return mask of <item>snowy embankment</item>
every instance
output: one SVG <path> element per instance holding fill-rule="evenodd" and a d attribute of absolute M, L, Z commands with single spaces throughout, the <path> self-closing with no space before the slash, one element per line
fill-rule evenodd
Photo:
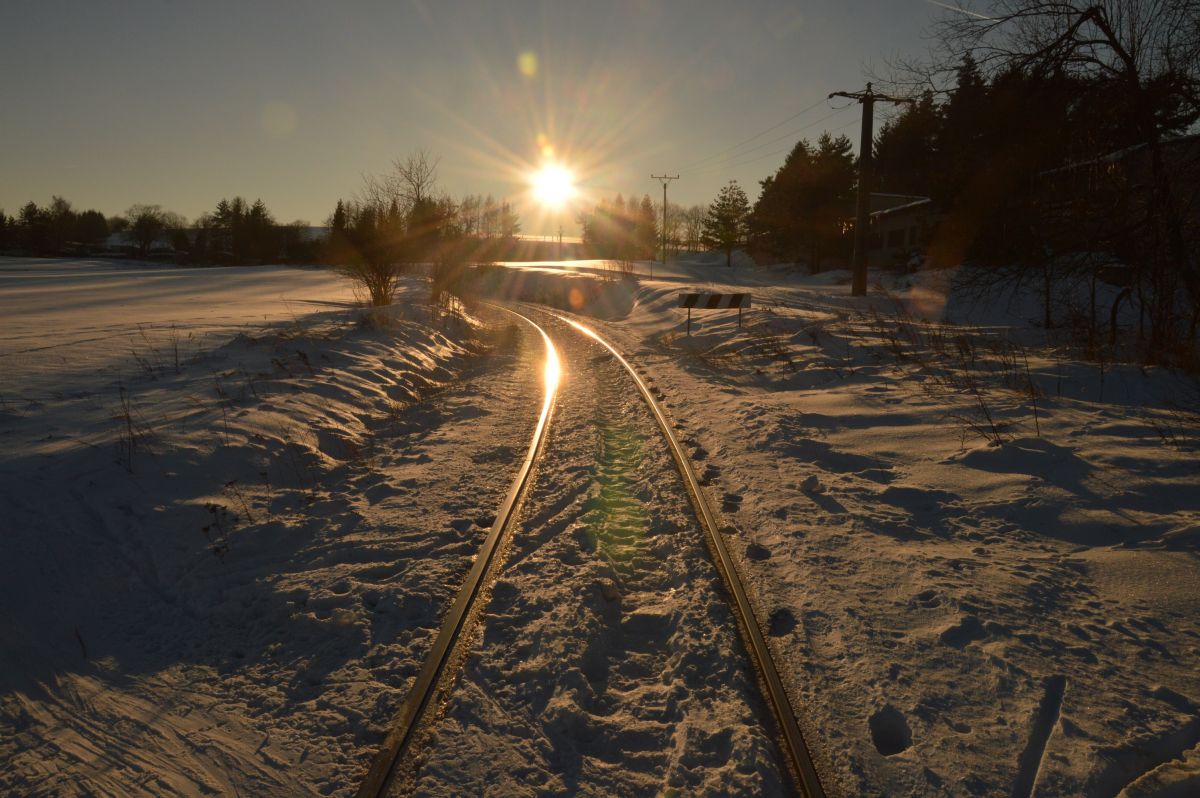
<path fill-rule="evenodd" d="M 1195 381 L 1163 370 L 1087 362 L 1076 357 L 1062 333 L 1035 329 L 1020 312 L 1037 313 L 1037 302 L 970 303 L 924 279 L 889 296 L 850 298 L 844 273 L 804 278 L 698 266 L 666 281 L 644 281 L 631 317 L 603 327 L 651 371 L 695 443 L 694 455 L 737 532 L 730 538 L 761 604 L 772 644 L 787 670 L 815 748 L 831 761 L 830 779 L 844 795 L 1006 795 L 1037 782 L 1037 795 L 1184 795 L 1200 791 L 1200 479 L 1197 455 L 1200 433 Z M 675 293 L 685 289 L 752 291 L 756 305 L 738 329 L 736 311 L 693 313 L 693 336 L 686 337 Z"/>
<path fill-rule="evenodd" d="M 478 326 L 430 324 L 429 311 L 409 301 L 366 327 L 343 282 L 327 272 L 288 269 L 180 270 L 126 265 L 0 261 L 0 357 L 6 371 L 0 415 L 0 533 L 7 553 L 1 558 L 0 791 L 6 794 L 345 794 L 352 792 L 420 661 L 525 448 L 539 401 L 534 358 L 541 353 L 513 328 L 492 344 L 494 375 L 480 370 Z"/>

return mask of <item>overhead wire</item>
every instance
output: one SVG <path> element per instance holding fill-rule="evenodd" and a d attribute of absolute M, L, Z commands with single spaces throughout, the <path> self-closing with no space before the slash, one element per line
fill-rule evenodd
<path fill-rule="evenodd" d="M 795 131 L 790 131 L 760 144 L 753 146 L 749 149 L 726 158 L 726 161 L 742 157 L 749 155 L 753 152 L 786 139 L 790 139 L 798 133 L 808 130 L 811 127 L 815 127 L 823 122 L 833 118 L 851 106 L 845 106 L 834 110 L 833 114 L 826 114 L 819 119 L 801 127 L 797 127 Z M 713 166 L 720 166 L 719 162 L 718 164 L 709 164 L 709 167 L 705 167 L 699 171 L 701 172 Z"/>
<path fill-rule="evenodd" d="M 781 121 L 729 147 L 680 167 L 682 169 L 688 169 L 731 152 L 792 121 L 827 102 L 827 98 L 823 98 Z"/>
<path fill-rule="evenodd" d="M 831 113 L 806 125 L 763 144 L 734 156 L 732 161 L 728 160 L 706 166 L 700 169 L 685 172 L 690 175 L 704 174 L 725 169 L 730 169 L 789 152 L 794 148 L 795 144 L 785 148 L 758 155 L 746 160 L 737 160 L 761 147 L 796 135 L 838 115 L 856 104 L 852 103 L 837 109 Z M 841 130 L 857 122 L 857 119 L 833 129 L 833 131 Z M 686 171 L 681 169 L 681 174 Z"/>

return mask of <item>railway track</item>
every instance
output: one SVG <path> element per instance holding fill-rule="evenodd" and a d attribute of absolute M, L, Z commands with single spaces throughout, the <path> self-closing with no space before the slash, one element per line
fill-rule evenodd
<path fill-rule="evenodd" d="M 569 528 L 587 527 L 591 554 L 620 587 L 605 587 L 606 599 L 627 592 L 644 597 L 663 587 L 663 576 L 643 577 L 638 558 L 647 559 L 636 530 L 652 523 L 637 496 L 649 490 L 629 476 L 644 457 L 641 432 L 627 421 L 630 405 L 607 414 L 606 409 L 634 400 L 614 386 L 622 373 L 632 380 L 665 443 L 683 483 L 673 494 L 677 505 L 685 493 L 704 536 L 704 544 L 692 540 L 678 558 L 700 559 L 705 546 L 726 593 L 728 612 L 709 611 L 710 621 L 738 626 L 735 638 L 729 629 L 719 630 L 709 647 L 726 658 L 739 636 L 754 675 L 740 678 L 747 686 L 755 682 L 776 729 L 774 735 L 790 780 L 801 795 L 813 797 L 825 794 L 752 606 L 713 511 L 688 456 L 648 384 L 618 350 L 588 326 L 564 316 L 536 311 L 567 333 L 581 337 L 572 347 L 590 347 L 589 365 L 580 371 L 606 371 L 593 389 L 606 395 L 595 400 L 605 418 L 592 425 L 602 428 L 595 478 L 600 486 L 596 495 L 575 510 L 568 510 L 573 494 L 568 490 L 558 499 L 548 487 L 537 500 L 557 508 L 530 518 L 526 524 L 547 526 L 547 518 L 566 513 Z M 546 331 L 526 314 L 506 309 L 537 329 L 546 345 L 547 361 L 543 409 L 526 457 L 464 585 L 446 617 L 430 653 L 357 795 L 366 797 L 414 791 L 415 766 L 408 760 L 433 732 L 423 726 L 465 658 L 465 640 L 482 610 L 479 601 L 501 571 L 504 550 L 533 477 L 535 463 L 546 446 L 561 371 L 557 348 Z M 599 666 L 583 667 L 596 693 L 630 691 L 637 704 L 653 704 L 608 665 Z M 647 639 L 642 650 L 622 639 L 622 655 L 653 670 L 665 666 L 667 642 Z M 553 529 L 539 542 L 513 541 L 524 569 L 545 580 L 535 555 L 539 546 L 565 535 Z M 618 627 L 590 626 L 586 618 L 578 621 L 581 636 L 622 636 Z M 645 734 L 653 737 L 654 722 L 640 717 L 637 709 L 628 723 L 649 729 Z M 617 712 L 585 688 L 600 715 Z M 728 702 L 730 696 L 705 693 L 704 704 Z M 511 617 L 536 618 L 525 609 L 512 605 Z M 705 580 L 675 575 L 667 581 L 703 584 Z M 546 563 L 555 566 L 574 555 L 558 553 Z M 650 755 L 644 756 L 647 770 L 662 766 Z M 669 636 L 668 632 L 656 631 L 648 636 Z"/>

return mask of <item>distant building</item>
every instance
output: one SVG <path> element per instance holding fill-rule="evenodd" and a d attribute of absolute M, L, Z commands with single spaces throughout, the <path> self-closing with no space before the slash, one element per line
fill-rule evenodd
<path fill-rule="evenodd" d="M 867 242 L 867 264 L 869 268 L 907 268 L 914 258 L 921 258 L 942 217 L 931 198 L 919 195 L 884 193 L 872 193 L 869 198 L 870 226 Z M 853 220 L 848 220 L 844 227 L 845 234 L 853 235 Z"/>
<path fill-rule="evenodd" d="M 867 262 L 869 268 L 907 268 L 916 259 L 922 258 L 929 242 L 941 218 L 932 200 L 927 197 L 912 197 L 908 202 L 873 211 L 870 215 L 870 233 L 868 239 Z"/>

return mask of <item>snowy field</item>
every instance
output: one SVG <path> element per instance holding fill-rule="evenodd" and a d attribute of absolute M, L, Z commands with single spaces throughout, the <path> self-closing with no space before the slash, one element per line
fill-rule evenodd
<path fill-rule="evenodd" d="M 0 532 L 7 548 L 1 562 L 0 793 L 23 795 L 352 794 L 522 456 L 540 401 L 539 342 L 507 321 L 443 324 L 418 303 L 426 289 L 413 281 L 390 316 L 364 327 L 346 284 L 327 271 L 284 269 L 201 269 L 7 259 L 0 262 Z M 704 261 L 641 273 L 640 284 L 603 288 L 600 328 L 653 376 L 727 527 L 831 795 L 1178 796 L 1200 794 L 1200 437 L 1196 384 L 1174 373 L 1082 360 L 1065 335 L 1036 329 L 1037 307 L 1021 295 L 969 301 L 938 274 L 851 299 L 843 272 L 804 278 Z M 621 713 L 641 723 L 628 734 L 604 719 L 580 721 L 556 692 L 551 715 L 524 719 L 517 700 L 573 656 L 606 664 L 605 643 L 557 652 L 546 635 L 579 619 L 648 624 L 635 607 L 656 606 L 653 621 L 722 612 L 681 588 L 653 602 L 648 580 L 621 603 L 593 590 L 598 570 L 561 567 L 572 524 L 547 513 L 500 582 L 462 693 L 447 707 L 446 746 L 431 763 L 423 788 L 437 795 L 487 783 L 481 740 L 521 778 L 513 753 L 529 748 L 543 795 L 586 788 L 554 776 L 555 749 L 521 741 L 527 727 L 548 740 L 600 727 L 614 742 L 592 746 L 609 784 L 668 784 L 655 751 L 620 759 L 630 742 L 670 739 L 654 688 L 633 684 L 646 662 L 673 661 L 668 645 L 602 666 L 606 682 L 623 686 Z M 713 718 L 679 727 L 669 767 L 698 793 L 719 794 L 725 758 L 756 752 L 739 775 L 771 772 L 745 714 L 712 702 Z M 585 452 L 589 424 L 619 443 L 621 423 L 648 442 L 653 435 L 612 392 L 616 377 L 585 390 L 593 409 L 563 407 L 563 437 Z M 675 294 L 686 289 L 751 291 L 756 305 L 738 326 L 736 312 L 695 313 L 689 338 Z M 555 622 L 524 638 L 517 623 L 540 617 L 511 588 L 547 573 L 581 581 L 554 594 Z M 658 514 L 645 530 L 677 581 L 712 590 L 662 534 Z M 547 295 L 558 271 L 611 275 L 604 263 L 535 265 L 519 285 Z M 569 517 L 573 500 L 556 498 L 578 471 L 549 464 L 543 500 Z M 629 484 L 639 497 L 679 494 L 650 475 Z M 522 687 L 496 696 L 477 686 L 513 671 Z M 736 745 L 716 745 L 723 717 L 737 724 Z M 544 656 L 521 660 L 534 639 Z M 690 652 L 703 641 L 671 636 Z"/>
<path fill-rule="evenodd" d="M 273 267 L 177 268 L 165 265 L 103 260 L 84 261 L 0 258 L 0 359 L 5 375 L 0 402 L 92 391 L 117 374 L 131 375 L 142 369 L 136 357 L 189 357 L 244 328 L 300 318 L 322 308 L 345 307 L 353 299 L 349 284 L 328 270 Z"/>

